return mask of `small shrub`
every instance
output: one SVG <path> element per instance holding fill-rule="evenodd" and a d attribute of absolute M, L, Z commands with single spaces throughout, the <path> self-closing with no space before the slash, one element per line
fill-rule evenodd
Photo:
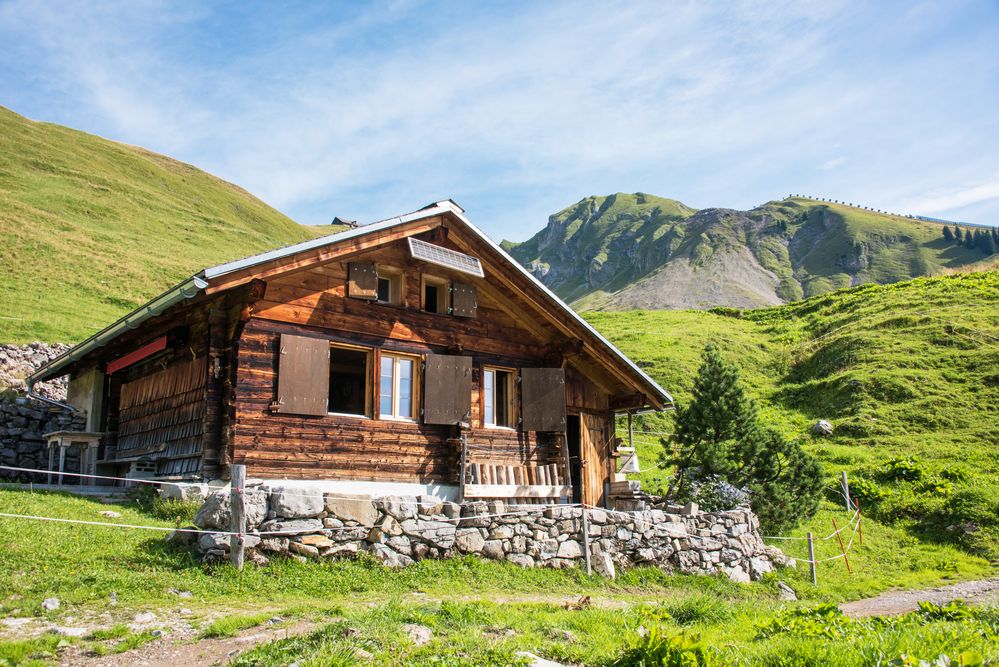
<path fill-rule="evenodd" d="M 711 649 L 701 643 L 700 635 L 684 631 L 670 634 L 660 625 L 656 625 L 640 633 L 640 637 L 634 646 L 612 663 L 613 667 L 706 667 L 721 666 L 725 664 Z"/>
<path fill-rule="evenodd" d="M 865 507 L 872 505 L 876 505 L 887 498 L 892 493 L 891 489 L 886 488 L 874 481 L 864 478 L 856 478 L 850 482 L 850 495 Z M 835 493 L 835 500 L 842 503 L 842 497 L 838 488 L 830 493 Z"/>
<path fill-rule="evenodd" d="M 907 457 L 905 458 L 893 458 L 884 463 L 884 467 L 880 474 L 881 478 L 885 480 L 894 480 L 917 481 L 921 479 L 926 475 L 926 471 L 917 459 Z"/>
<path fill-rule="evenodd" d="M 719 623 L 731 619 L 733 614 L 730 606 L 718 598 L 707 595 L 687 597 L 677 602 L 664 603 L 661 607 L 663 614 L 677 624 L 685 626 L 697 623 Z"/>

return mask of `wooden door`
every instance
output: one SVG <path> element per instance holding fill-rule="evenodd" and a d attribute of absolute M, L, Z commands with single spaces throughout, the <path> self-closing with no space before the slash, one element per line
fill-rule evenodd
<path fill-rule="evenodd" d="M 600 506 L 603 500 L 606 462 L 606 453 L 605 419 L 596 415 L 580 413 L 580 458 L 582 490 L 582 502 L 589 505 Z"/>

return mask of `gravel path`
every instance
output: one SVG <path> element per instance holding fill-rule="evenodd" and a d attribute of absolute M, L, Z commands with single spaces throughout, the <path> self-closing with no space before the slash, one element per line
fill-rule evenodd
<path fill-rule="evenodd" d="M 864 617 L 878 615 L 899 615 L 916 609 L 918 601 L 928 601 L 938 604 L 943 604 L 957 599 L 961 599 L 971 604 L 999 604 L 999 578 L 992 578 L 921 590 L 911 590 L 889 591 L 874 597 L 841 604 L 840 609 L 847 615 L 853 617 Z"/>

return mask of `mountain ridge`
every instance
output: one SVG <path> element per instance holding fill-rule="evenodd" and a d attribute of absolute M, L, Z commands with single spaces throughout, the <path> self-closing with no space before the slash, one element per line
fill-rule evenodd
<path fill-rule="evenodd" d="M 941 235 L 942 224 L 799 196 L 772 201 L 746 211 L 726 208 L 694 209 L 675 200 L 642 193 L 606 195 L 587 197 L 549 217 L 548 225 L 524 243 L 503 242 L 504 247 L 524 266 L 578 310 L 669 309 L 727 307 L 749 308 L 780 304 L 859 284 L 895 282 L 968 266 L 985 259 L 980 252 L 945 242 Z"/>

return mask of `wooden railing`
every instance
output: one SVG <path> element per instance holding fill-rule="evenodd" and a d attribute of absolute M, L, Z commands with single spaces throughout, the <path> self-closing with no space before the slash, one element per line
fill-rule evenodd
<path fill-rule="evenodd" d="M 563 497 L 571 498 L 572 493 L 571 484 L 560 464 L 532 465 L 511 465 L 487 461 L 470 461 L 467 446 L 463 444 L 460 466 L 461 495 L 464 499 L 483 498 L 556 499 Z"/>

